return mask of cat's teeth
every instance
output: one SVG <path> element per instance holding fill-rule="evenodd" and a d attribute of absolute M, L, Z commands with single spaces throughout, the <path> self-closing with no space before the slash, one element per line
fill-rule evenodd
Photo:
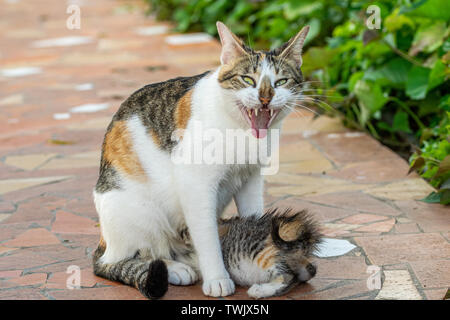
<path fill-rule="evenodd" d="M 252 115 L 251 109 L 248 109 L 247 112 L 250 119 L 251 119 L 251 115 Z"/>
<path fill-rule="evenodd" d="M 272 118 L 274 111 L 273 109 L 270 109 L 270 115 Z"/>
<path fill-rule="evenodd" d="M 255 116 L 258 116 L 258 108 L 256 108 L 255 111 Z"/>

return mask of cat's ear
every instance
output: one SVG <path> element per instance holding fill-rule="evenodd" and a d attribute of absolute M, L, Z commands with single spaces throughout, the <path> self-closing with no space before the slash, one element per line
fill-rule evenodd
<path fill-rule="evenodd" d="M 225 26 L 222 22 L 218 21 L 216 24 L 222 46 L 221 59 L 221 64 L 229 64 L 233 60 L 243 55 L 247 54 L 245 50 L 242 45 L 242 41 Z"/>
<path fill-rule="evenodd" d="M 310 28 L 309 26 L 305 26 L 292 38 L 285 44 L 280 48 L 281 53 L 278 55 L 282 58 L 290 58 L 294 60 L 299 67 L 302 65 L 302 59 L 301 55 L 304 43 L 305 40 Z"/>

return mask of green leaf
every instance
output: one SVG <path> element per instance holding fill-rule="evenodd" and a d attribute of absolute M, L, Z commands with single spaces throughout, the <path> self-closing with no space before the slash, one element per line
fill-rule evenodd
<path fill-rule="evenodd" d="M 406 13 L 409 16 L 423 17 L 425 18 L 438 19 L 446 21 L 450 20 L 450 1 L 446 0 L 429 0 L 425 1 L 419 1 L 417 6 L 413 6 L 412 10 Z"/>
<path fill-rule="evenodd" d="M 429 75 L 431 70 L 430 69 L 418 66 L 413 66 L 408 73 L 406 84 L 406 94 L 411 98 L 415 100 L 419 100 L 425 98 L 427 92 Z"/>
<path fill-rule="evenodd" d="M 444 82 L 446 78 L 446 71 L 447 67 L 440 61 L 442 60 L 437 60 L 434 65 L 431 71 L 429 76 L 428 87 L 428 91 L 429 91 L 438 86 Z"/>
<path fill-rule="evenodd" d="M 364 125 L 372 114 L 381 109 L 388 100 L 384 95 L 381 88 L 377 83 L 360 79 L 362 80 L 357 81 L 355 85 L 353 90 L 359 101 L 360 106 L 362 115 L 360 121 L 361 125 Z"/>
<path fill-rule="evenodd" d="M 450 190 L 446 189 L 447 190 L 443 190 L 440 194 L 440 202 L 442 205 L 446 205 L 450 204 Z"/>
<path fill-rule="evenodd" d="M 425 159 L 422 157 L 417 157 L 413 163 L 412 164 L 408 172 L 409 175 L 413 171 L 421 169 L 425 164 Z"/>
<path fill-rule="evenodd" d="M 441 190 L 446 189 L 450 189 L 450 178 L 446 180 L 440 187 Z"/>
<path fill-rule="evenodd" d="M 396 9 L 392 14 L 385 18 L 384 23 L 384 25 L 389 32 L 395 32 L 395 31 L 400 29 L 405 25 L 409 26 L 414 29 L 414 23 L 412 19 L 404 15 L 398 13 L 400 9 Z"/>
<path fill-rule="evenodd" d="M 393 85 L 397 87 L 404 87 L 405 84 L 408 78 L 408 73 L 412 66 L 410 62 L 402 58 L 395 58 L 390 60 L 381 68 L 374 72 L 379 72 L 379 76 L 387 80 L 389 84 Z"/>
<path fill-rule="evenodd" d="M 295 0 L 293 1 L 289 1 L 287 5 L 284 10 L 284 15 L 288 20 L 292 20 L 299 17 L 300 16 L 307 16 L 316 11 L 321 9 L 323 5 L 324 4 L 318 1 L 299 1 Z"/>
<path fill-rule="evenodd" d="M 419 29 L 416 33 L 411 47 L 408 53 L 412 56 L 416 55 L 422 51 L 429 53 L 435 50 L 443 44 L 443 40 L 445 36 L 446 30 L 446 22 L 437 22 L 433 24 L 425 26 Z"/>
<path fill-rule="evenodd" d="M 447 173 L 450 172 L 450 155 L 447 155 L 440 163 L 439 168 L 435 176 L 436 177 L 438 177 Z"/>
<path fill-rule="evenodd" d="M 412 132 L 409 126 L 408 115 L 406 112 L 402 111 L 397 111 L 393 119 L 393 131 L 400 131 L 408 133 Z"/>
<path fill-rule="evenodd" d="M 420 201 L 428 203 L 438 203 L 440 202 L 441 194 L 438 193 L 433 191 L 428 196 L 424 198 L 419 200 Z"/>

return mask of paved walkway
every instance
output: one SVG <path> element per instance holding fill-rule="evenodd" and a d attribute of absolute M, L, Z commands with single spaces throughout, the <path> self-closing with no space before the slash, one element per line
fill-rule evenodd
<path fill-rule="evenodd" d="M 0 299 L 144 299 L 137 290 L 96 277 L 92 273 L 91 256 L 99 237 L 98 219 L 93 204 L 91 191 L 98 175 L 99 152 L 105 128 L 118 106 L 129 94 L 146 84 L 180 75 L 193 75 L 218 65 L 219 47 L 217 42 L 196 37 L 197 44 L 181 43 L 179 39 L 170 36 L 166 25 L 144 17 L 140 8 L 117 1 L 71 1 L 81 4 L 81 30 L 66 29 L 66 1 L 22 1 L 0 0 Z M 307 284 L 299 286 L 281 299 L 373 299 L 377 298 L 442 299 L 450 283 L 450 221 L 448 208 L 415 201 L 433 190 L 415 174 L 407 175 L 407 163 L 365 134 L 347 131 L 337 120 L 324 117 L 314 119 L 305 111 L 303 118 L 294 115 L 285 122 L 281 151 L 282 164 L 279 175 L 266 177 L 266 205 L 291 206 L 295 208 L 309 208 L 321 222 L 327 238 L 345 240 L 340 242 L 330 240 L 322 258 L 317 258 L 318 275 Z M 166 299 L 203 299 L 200 285 L 186 287 L 170 287 Z M 67 290 L 68 267 L 74 265 L 81 269 L 81 289 Z M 381 267 L 382 289 L 376 289 L 376 279 L 367 286 L 369 265 Z M 236 295 L 225 299 L 247 298 L 244 288 L 238 288 Z M 72 37 L 56 41 L 48 39 Z M 235 210 L 231 206 L 226 212 L 231 213 Z"/>

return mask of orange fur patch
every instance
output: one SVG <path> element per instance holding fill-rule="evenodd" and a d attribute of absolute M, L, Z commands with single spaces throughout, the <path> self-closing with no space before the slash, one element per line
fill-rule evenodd
<path fill-rule="evenodd" d="M 98 247 L 102 249 L 103 251 L 106 250 L 106 243 L 103 237 L 104 236 L 101 236 L 99 242 Z"/>
<path fill-rule="evenodd" d="M 277 250 L 273 245 L 269 245 L 260 252 L 257 256 L 257 265 L 263 269 L 269 268 L 270 267 L 274 264 L 276 255 L 277 254 Z"/>
<path fill-rule="evenodd" d="M 302 226 L 302 223 L 300 219 L 297 219 L 293 221 L 292 222 L 283 224 L 280 226 L 279 233 L 281 238 L 286 241 L 291 241 L 297 239 L 301 230 Z"/>
<path fill-rule="evenodd" d="M 126 125 L 125 121 L 117 121 L 112 128 L 106 135 L 103 153 L 103 157 L 116 169 L 133 179 L 144 183 L 147 179 L 145 172 L 139 160 L 137 155 L 133 149 L 131 138 Z"/>
<path fill-rule="evenodd" d="M 186 129 L 187 125 L 188 122 L 191 116 L 192 90 L 189 90 L 178 102 L 176 108 L 174 117 L 175 119 L 175 124 L 177 129 Z"/>

